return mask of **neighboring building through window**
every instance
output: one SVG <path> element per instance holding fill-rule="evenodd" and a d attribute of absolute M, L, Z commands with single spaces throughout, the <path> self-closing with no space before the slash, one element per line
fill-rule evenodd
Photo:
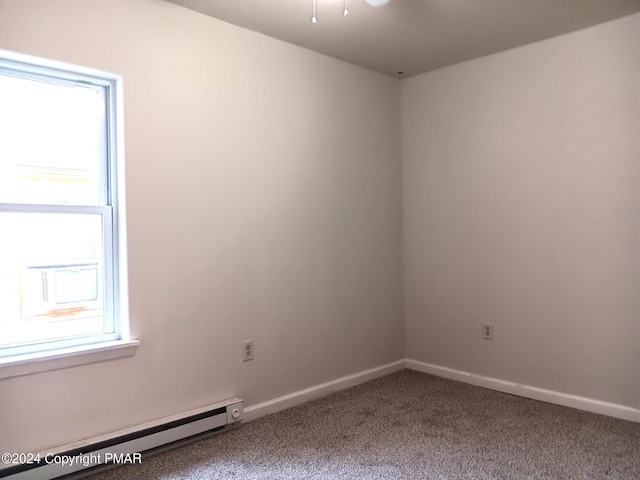
<path fill-rule="evenodd" d="M 0 51 L 0 358 L 117 340 L 127 337 L 126 265 L 124 234 L 123 170 L 118 105 L 122 79 L 116 75 Z"/>

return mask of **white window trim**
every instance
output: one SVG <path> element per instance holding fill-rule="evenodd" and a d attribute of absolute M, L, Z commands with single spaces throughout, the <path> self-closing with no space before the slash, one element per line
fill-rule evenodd
<path fill-rule="evenodd" d="M 116 160 L 109 162 L 109 178 L 115 179 L 115 185 L 110 185 L 111 204 L 119 206 L 112 211 L 111 225 L 114 242 L 114 266 L 113 291 L 114 295 L 113 310 L 120 339 L 18 355 L 8 356 L 0 358 L 0 378 L 5 378 L 53 370 L 130 356 L 134 354 L 140 342 L 130 337 L 126 216 L 124 160 L 124 121 L 122 76 L 117 74 L 0 49 L 0 66 L 14 66 L 18 64 L 26 71 L 34 74 L 45 73 L 55 70 L 58 77 L 76 82 L 80 76 L 99 84 L 107 85 L 110 90 L 107 116 L 108 142 L 107 149 Z M 101 211 L 102 207 L 95 207 Z"/>
<path fill-rule="evenodd" d="M 119 340 L 110 342 L 105 342 L 68 348 L 9 357 L 0 359 L 0 379 L 66 368 L 120 358 L 133 356 L 140 342 L 136 340 Z"/>

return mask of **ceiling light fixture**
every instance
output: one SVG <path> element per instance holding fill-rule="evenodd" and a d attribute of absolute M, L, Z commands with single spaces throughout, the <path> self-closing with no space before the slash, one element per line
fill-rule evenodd
<path fill-rule="evenodd" d="M 376 7 L 387 4 L 391 0 L 364 0 L 370 5 Z M 312 16 L 311 21 L 314 25 L 318 23 L 316 12 L 316 0 L 312 0 Z M 344 4 L 343 15 L 345 17 L 349 16 L 350 14 L 348 7 L 348 0 L 344 0 Z"/>

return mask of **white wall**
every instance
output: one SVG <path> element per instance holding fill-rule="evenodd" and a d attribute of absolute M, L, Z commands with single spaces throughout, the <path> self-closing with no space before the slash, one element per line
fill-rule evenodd
<path fill-rule="evenodd" d="M 401 90 L 404 217 L 406 348 L 410 359 L 553 390 L 640 408 L 639 364 L 640 307 L 640 14 L 599 26 L 403 80 Z M 481 323 L 494 324 L 494 341 L 481 339 Z"/>
<path fill-rule="evenodd" d="M 0 380 L 0 451 L 34 451 L 144 422 L 235 396 L 253 404 L 403 358 L 399 82 L 157 0 L 0 0 L 0 48 L 7 49 L 120 73 L 124 76 L 131 313 L 133 334 L 143 342 L 134 358 Z M 241 341 L 255 339 L 255 361 L 241 363 Z"/>
<path fill-rule="evenodd" d="M 638 381 L 640 226 L 638 221 L 640 101 L 638 92 L 640 32 L 639 15 L 398 82 L 156 0 L 0 0 L 0 47 L 124 74 L 132 332 L 143 342 L 134 358 L 0 380 L 0 451 L 32 451 L 107 432 L 238 395 L 250 405 L 398 359 L 404 356 L 402 232 L 404 236 L 407 358 L 640 408 Z M 256 361 L 241 363 L 241 340 L 255 339 Z M 495 325 L 495 341 L 481 341 L 480 324 Z M 401 212 L 400 139 L 403 148 L 404 220 Z"/>

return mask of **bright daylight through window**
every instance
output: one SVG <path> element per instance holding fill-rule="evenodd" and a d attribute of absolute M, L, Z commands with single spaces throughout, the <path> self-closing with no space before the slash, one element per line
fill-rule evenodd
<path fill-rule="evenodd" d="M 123 309 L 127 306 L 123 266 L 123 227 L 119 175 L 117 105 L 120 77 L 111 74 L 0 52 L 0 358 L 118 340 L 126 336 Z"/>

